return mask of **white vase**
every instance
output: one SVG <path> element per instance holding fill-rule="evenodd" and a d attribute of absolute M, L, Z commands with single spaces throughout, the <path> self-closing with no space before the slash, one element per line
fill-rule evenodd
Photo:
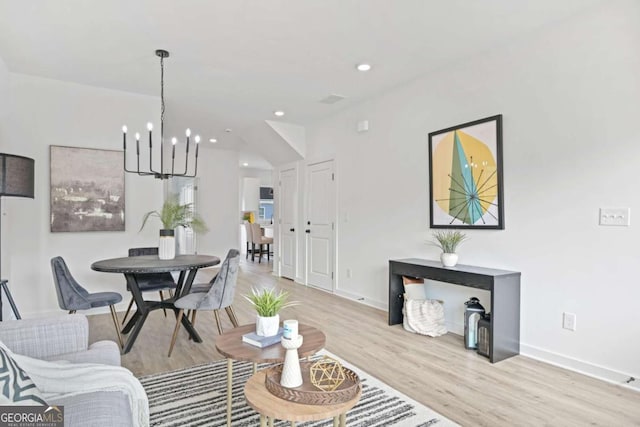
<path fill-rule="evenodd" d="M 282 337 L 281 342 L 282 346 L 286 349 L 285 358 L 282 371 L 280 384 L 284 387 L 292 388 L 301 386 L 303 382 L 298 352 L 298 348 L 303 344 L 303 336 L 299 335 L 294 339 L 289 339 Z"/>
<path fill-rule="evenodd" d="M 158 253 L 159 259 L 166 260 L 175 259 L 175 239 L 174 230 L 164 229 L 160 230 L 159 246 Z"/>
<path fill-rule="evenodd" d="M 259 336 L 263 336 L 267 337 L 277 335 L 278 333 L 280 320 L 279 313 L 274 316 L 270 317 L 263 317 L 257 314 L 256 325 L 256 334 Z"/>
<path fill-rule="evenodd" d="M 442 253 L 441 256 L 441 261 L 444 267 L 452 267 L 456 265 L 458 261 L 458 255 L 455 253 Z"/>

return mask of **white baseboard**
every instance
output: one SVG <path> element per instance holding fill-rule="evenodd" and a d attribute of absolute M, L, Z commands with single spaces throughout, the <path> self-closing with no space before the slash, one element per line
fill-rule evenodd
<path fill-rule="evenodd" d="M 359 295 L 353 294 L 352 293 L 336 289 L 333 294 L 341 297 L 355 301 L 378 309 L 386 311 L 388 310 L 387 303 L 365 298 Z"/>
<path fill-rule="evenodd" d="M 521 343 L 521 355 L 546 363 L 586 375 L 598 379 L 634 390 L 640 391 L 640 375 L 636 374 L 634 375 L 617 371 L 609 368 L 542 349 Z M 626 383 L 630 378 L 637 378 L 633 381 Z"/>

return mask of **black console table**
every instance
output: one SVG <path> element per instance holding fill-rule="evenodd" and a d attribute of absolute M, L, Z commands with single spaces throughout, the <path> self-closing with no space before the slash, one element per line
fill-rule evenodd
<path fill-rule="evenodd" d="M 489 357 L 491 364 L 519 354 L 520 346 L 520 272 L 493 269 L 464 265 L 457 265 L 453 267 L 443 267 L 440 262 L 420 259 L 389 260 L 389 306 L 388 319 L 389 325 L 402 324 L 403 290 L 402 276 L 422 278 L 491 291 L 490 350 Z"/>

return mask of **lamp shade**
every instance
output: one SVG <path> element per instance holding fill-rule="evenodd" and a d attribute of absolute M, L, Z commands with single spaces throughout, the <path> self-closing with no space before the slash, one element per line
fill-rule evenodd
<path fill-rule="evenodd" d="M 35 161 L 30 158 L 10 154 L 0 153 L 0 196 L 10 196 L 34 198 L 34 177 Z"/>

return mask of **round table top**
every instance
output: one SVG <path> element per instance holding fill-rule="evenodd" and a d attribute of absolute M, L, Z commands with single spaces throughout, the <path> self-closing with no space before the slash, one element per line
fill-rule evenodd
<path fill-rule="evenodd" d="M 91 266 L 93 270 L 102 272 L 123 273 L 160 273 L 165 272 L 189 270 L 212 266 L 220 263 L 220 258 L 215 256 L 203 255 L 179 255 L 170 260 L 162 260 L 156 255 L 146 255 L 140 256 L 126 257 L 107 259 L 94 262 Z"/>
<path fill-rule="evenodd" d="M 217 351 L 224 356 L 230 359 L 256 363 L 276 363 L 283 362 L 286 350 L 279 344 L 275 344 L 267 347 L 261 348 L 242 342 L 242 335 L 255 331 L 255 324 L 250 324 L 241 326 L 229 330 L 216 338 L 215 346 Z M 299 323 L 299 334 L 303 336 L 303 344 L 298 350 L 299 357 L 301 358 L 313 355 L 325 346 L 326 338 L 323 332 L 313 327 Z"/>
<path fill-rule="evenodd" d="M 346 412 L 356 405 L 359 400 L 361 395 L 361 391 L 349 401 L 343 403 L 328 405 L 312 405 L 293 402 L 279 398 L 268 391 L 265 385 L 265 378 L 266 372 L 262 370 L 250 377 L 245 386 L 244 390 L 247 403 L 260 414 L 274 419 L 298 422 L 309 421 L 315 421 L 335 417 Z"/>

